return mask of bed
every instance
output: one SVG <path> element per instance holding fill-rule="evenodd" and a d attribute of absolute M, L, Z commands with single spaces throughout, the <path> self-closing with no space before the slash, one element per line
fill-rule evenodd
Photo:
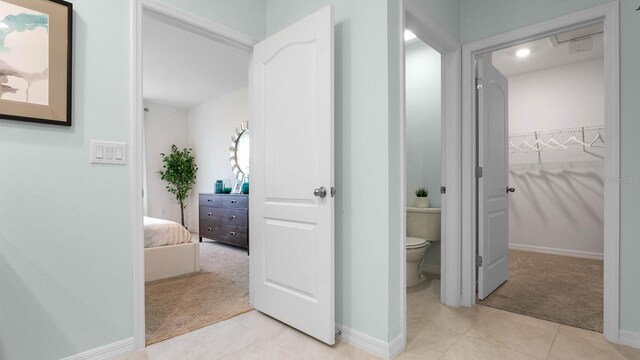
<path fill-rule="evenodd" d="M 181 225 L 172 221 L 148 217 L 144 217 L 145 265 L 145 282 L 168 278 L 195 272 L 199 271 L 199 242 L 193 242 L 191 234 Z"/>

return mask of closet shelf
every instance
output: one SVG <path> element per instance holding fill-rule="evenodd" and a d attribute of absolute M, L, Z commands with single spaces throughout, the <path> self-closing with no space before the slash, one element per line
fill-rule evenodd
<path fill-rule="evenodd" d="M 573 128 L 569 128 L 541 131 L 537 131 L 524 133 L 510 134 L 508 140 L 509 151 L 512 153 L 520 153 L 550 151 L 577 150 L 585 151 L 589 148 L 604 148 L 604 125 L 599 126 L 593 126 Z"/>

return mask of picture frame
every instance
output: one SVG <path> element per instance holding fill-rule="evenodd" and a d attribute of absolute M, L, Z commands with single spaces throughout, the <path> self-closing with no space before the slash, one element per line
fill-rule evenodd
<path fill-rule="evenodd" d="M 72 62 L 73 4 L 62 0 L 0 0 L 0 120 L 14 120 L 68 126 L 72 126 Z"/>

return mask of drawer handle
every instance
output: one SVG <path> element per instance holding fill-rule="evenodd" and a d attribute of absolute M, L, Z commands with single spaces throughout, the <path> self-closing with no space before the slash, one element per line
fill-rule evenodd
<path fill-rule="evenodd" d="M 236 236 L 236 232 L 230 232 L 230 235 L 235 237 Z"/>
<path fill-rule="evenodd" d="M 210 212 L 206 214 L 209 216 L 212 216 L 212 213 Z"/>
<path fill-rule="evenodd" d="M 237 202 L 237 200 L 231 200 L 231 204 L 236 204 Z"/>
<path fill-rule="evenodd" d="M 212 231 L 212 228 L 210 227 L 206 229 L 208 230 L 206 231 Z"/>
<path fill-rule="evenodd" d="M 236 216 L 234 215 L 232 215 L 230 216 L 229 217 L 230 220 L 235 220 L 236 218 Z"/>

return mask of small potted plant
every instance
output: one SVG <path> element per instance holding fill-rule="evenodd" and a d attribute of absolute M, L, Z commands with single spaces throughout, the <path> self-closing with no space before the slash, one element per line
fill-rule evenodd
<path fill-rule="evenodd" d="M 423 187 L 419 187 L 415 192 L 416 198 L 417 196 L 416 203 L 416 207 L 421 208 L 428 208 L 429 206 L 428 195 L 428 191 Z"/>

